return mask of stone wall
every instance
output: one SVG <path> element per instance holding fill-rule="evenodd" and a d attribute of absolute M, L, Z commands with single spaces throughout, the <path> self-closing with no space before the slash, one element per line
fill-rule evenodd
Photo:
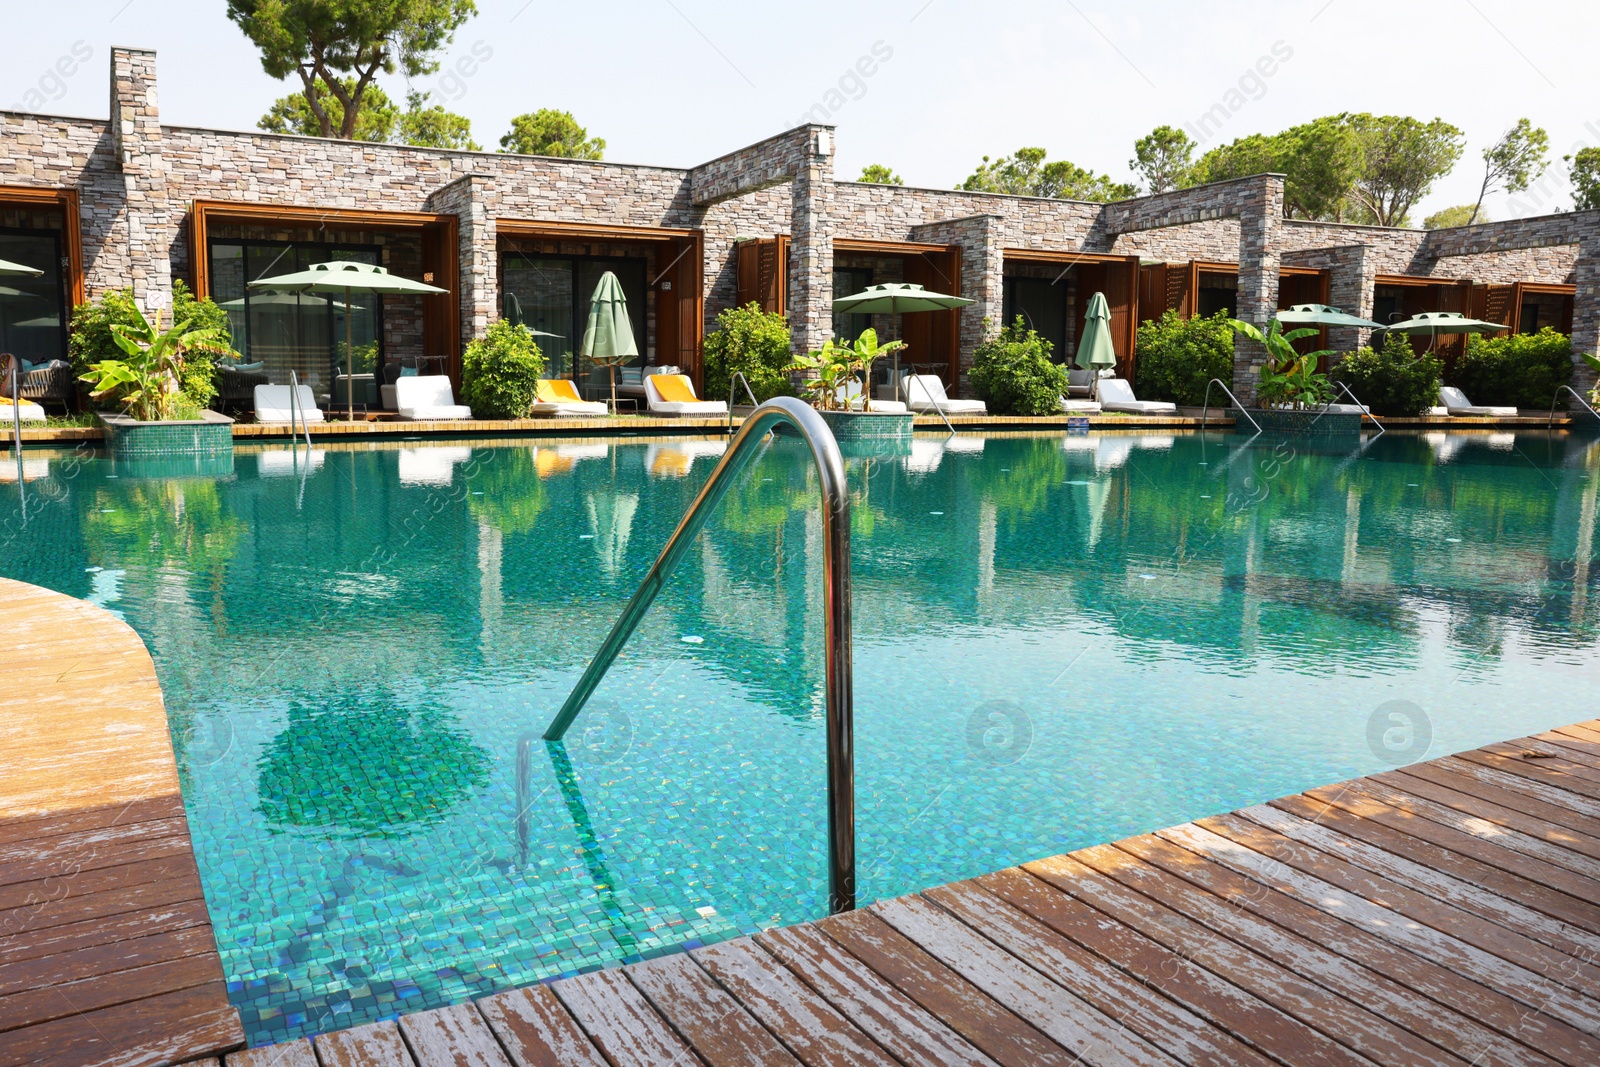
<path fill-rule="evenodd" d="M 985 339 L 986 327 L 997 330 L 1003 313 L 1003 259 L 1005 220 L 1002 216 L 982 214 L 967 218 L 926 224 L 913 230 L 912 240 L 923 243 L 961 246 L 961 295 L 975 301 L 959 311 L 960 376 L 952 396 L 970 396 L 969 374 L 975 349 Z"/>

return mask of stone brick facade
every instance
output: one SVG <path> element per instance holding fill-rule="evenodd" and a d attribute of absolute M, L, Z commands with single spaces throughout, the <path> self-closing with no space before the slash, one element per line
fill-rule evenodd
<path fill-rule="evenodd" d="M 1007 249 L 1135 255 L 1164 262 L 1213 261 L 1238 264 L 1240 313 L 1262 322 L 1276 306 L 1280 264 L 1328 270 L 1332 302 L 1358 314 L 1371 314 L 1374 280 L 1384 274 L 1491 282 L 1528 281 L 1575 285 L 1573 344 L 1580 353 L 1600 350 L 1600 212 L 1582 212 L 1430 232 L 1283 219 L 1281 177 L 1265 175 L 1107 204 L 836 181 L 832 127 L 809 123 L 690 169 L 669 168 L 162 126 L 157 99 L 155 55 L 121 47 L 112 51 L 109 118 L 103 121 L 0 112 L 0 211 L 7 211 L 3 186 L 78 190 L 85 289 L 90 298 L 130 284 L 145 304 L 166 299 L 173 277 L 193 274 L 187 227 L 192 201 L 455 215 L 458 221 L 461 341 L 481 335 L 499 314 L 498 221 L 510 219 L 699 231 L 704 329 L 737 298 L 736 241 L 789 234 L 787 303 L 797 349 L 818 347 L 830 331 L 835 239 L 956 245 L 962 250 L 962 293 L 978 301 L 959 316 L 963 370 L 987 320 L 999 322 Z M 1235 386 L 1248 389 L 1261 353 L 1239 346 Z M 1339 348 L 1360 338 L 1333 337 Z"/>

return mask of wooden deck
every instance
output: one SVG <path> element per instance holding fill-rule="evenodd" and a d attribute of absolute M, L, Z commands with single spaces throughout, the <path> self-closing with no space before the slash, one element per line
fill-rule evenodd
<path fill-rule="evenodd" d="M 874 905 L 862 911 L 295 1043 L 228 1055 L 225 1067 L 443 1067 L 805 1064 L 814 1067 L 976 1065 L 1517 1065 L 1600 1064 L 1600 722 L 1592 722 L 1333 786 Z"/>
<path fill-rule="evenodd" d="M 96 606 L 22 583 L 0 579 L 0 628 L 6 635 L 5 683 L 0 698 L 0 984 L 0 1064 L 60 1065 L 167 1064 L 240 1046 L 245 1035 L 228 997 L 187 829 L 166 714 L 152 663 L 141 641 L 127 626 Z"/>

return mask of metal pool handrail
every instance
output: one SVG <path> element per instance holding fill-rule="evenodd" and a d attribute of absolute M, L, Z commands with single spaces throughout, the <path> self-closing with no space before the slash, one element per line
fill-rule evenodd
<path fill-rule="evenodd" d="M 1210 387 L 1214 384 L 1222 388 L 1225 393 L 1233 402 L 1235 406 L 1251 423 L 1255 428 L 1258 435 L 1263 431 L 1260 425 L 1231 391 L 1227 384 L 1216 378 L 1208 381 L 1202 409 L 1201 423 L 1202 429 L 1206 425 L 1209 402 Z"/>
<path fill-rule="evenodd" d="M 10 375 L 11 381 L 10 396 L 13 413 L 14 449 L 18 474 L 19 489 L 24 485 L 23 442 L 21 431 L 21 406 L 19 370 L 20 358 L 14 354 L 10 354 L 8 358 L 10 365 Z"/>
<path fill-rule="evenodd" d="M 1547 423 L 1547 431 L 1553 425 L 1553 421 L 1556 411 L 1555 405 L 1563 390 L 1569 393 L 1593 415 L 1600 420 L 1600 414 L 1578 392 L 1568 385 L 1560 385 L 1553 395 L 1550 413 Z"/>
<path fill-rule="evenodd" d="M 1371 420 L 1377 428 L 1380 436 L 1386 431 L 1380 422 L 1350 389 L 1347 384 L 1341 381 L 1336 381 L 1332 383 L 1339 388 L 1355 405 L 1359 410 L 1360 417 Z M 1326 402 L 1322 411 L 1318 416 L 1318 420 L 1332 407 L 1331 402 Z"/>
<path fill-rule="evenodd" d="M 744 468 L 769 430 L 781 424 L 793 426 L 808 444 L 818 470 L 822 498 L 828 831 L 829 905 L 831 914 L 854 910 L 856 895 L 853 760 L 853 702 L 850 553 L 850 504 L 842 455 L 828 426 L 813 408 L 794 398 L 778 397 L 759 405 L 743 424 L 553 721 L 543 734 L 545 742 L 559 743 L 641 621 L 668 578 L 730 486 L 733 476 Z"/>
<path fill-rule="evenodd" d="M 306 443 L 309 451 L 313 446 L 309 434 L 309 424 L 299 403 L 297 372 L 291 369 L 291 401 L 290 405 L 291 425 L 291 448 L 297 447 L 298 441 L 295 429 L 295 414 L 297 410 L 301 413 L 299 423 L 304 433 Z"/>
<path fill-rule="evenodd" d="M 733 412 L 736 384 L 743 384 L 747 395 L 753 407 L 759 407 L 760 403 L 755 397 L 746 377 L 742 372 L 734 371 L 730 379 L 730 392 L 728 404 L 728 431 L 731 436 L 733 429 Z"/>

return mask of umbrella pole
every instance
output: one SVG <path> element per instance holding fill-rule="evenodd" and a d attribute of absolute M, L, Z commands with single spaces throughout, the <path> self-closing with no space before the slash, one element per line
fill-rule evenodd
<path fill-rule="evenodd" d="M 353 388 L 354 384 L 351 297 L 351 291 L 348 285 L 345 289 L 345 310 L 347 343 L 346 360 L 347 384 L 348 421 L 354 422 L 353 405 Z"/>

